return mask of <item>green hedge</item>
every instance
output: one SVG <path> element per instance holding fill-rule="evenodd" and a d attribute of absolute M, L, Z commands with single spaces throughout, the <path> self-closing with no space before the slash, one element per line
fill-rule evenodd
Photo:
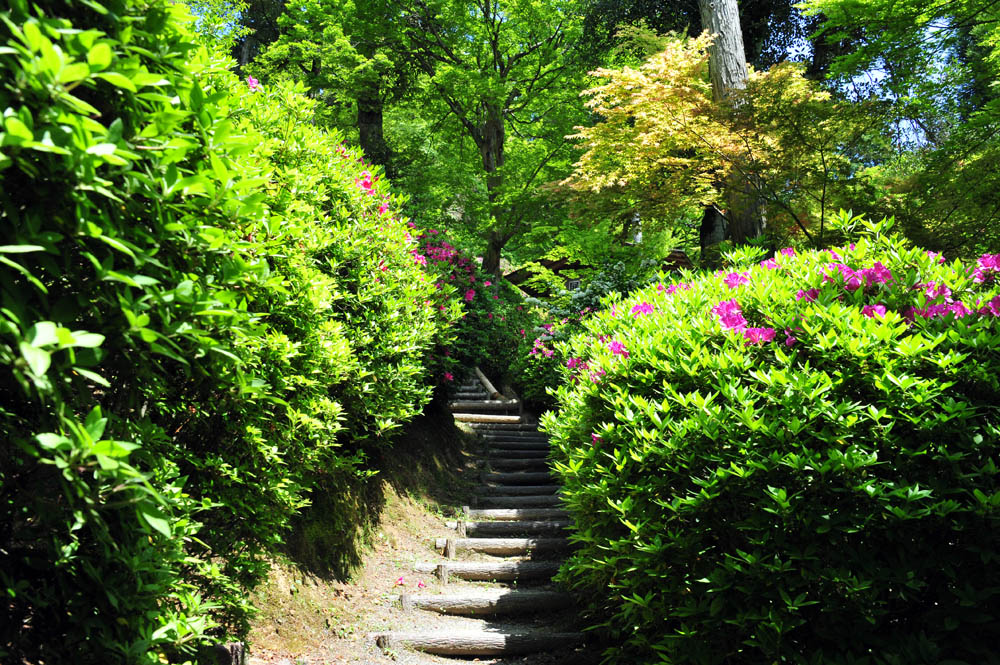
<path fill-rule="evenodd" d="M 944 260 L 886 233 L 889 225 L 867 225 L 857 244 L 831 251 L 785 252 L 750 268 L 716 275 L 689 276 L 688 284 L 655 285 L 609 305 L 563 348 L 574 364 L 558 394 L 559 410 L 546 417 L 580 548 L 563 568 L 562 578 L 595 600 L 592 609 L 615 645 L 607 652 L 612 663 L 881 663 L 998 662 L 994 647 L 1000 640 L 1000 480 L 996 464 L 1000 431 L 1000 255 L 983 256 L 975 267 Z"/>
<path fill-rule="evenodd" d="M 364 474 L 364 451 L 385 445 L 394 429 L 420 411 L 435 385 L 426 374 L 429 350 L 450 345 L 452 323 L 463 313 L 458 297 L 430 308 L 435 283 L 413 255 L 414 246 L 384 184 L 339 137 L 312 126 L 312 102 L 297 88 L 264 88 L 237 79 L 222 61 L 195 44 L 184 6 L 163 0 L 12 1 L 0 13 L 0 192 L 0 356 L 8 371 L 0 386 L 0 547 L 0 576 L 6 596 L 0 608 L 0 659 L 9 662 L 135 663 L 185 660 L 208 640 L 244 633 L 249 610 L 246 591 L 261 579 L 290 522 L 318 484 L 335 485 L 344 474 Z"/>

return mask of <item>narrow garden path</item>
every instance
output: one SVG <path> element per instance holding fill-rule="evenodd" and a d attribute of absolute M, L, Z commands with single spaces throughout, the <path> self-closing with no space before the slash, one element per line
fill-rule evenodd
<path fill-rule="evenodd" d="M 456 421 L 466 423 L 480 434 L 482 475 L 471 505 L 462 507 L 459 519 L 446 522 L 455 536 L 435 539 L 440 558 L 415 564 L 415 573 L 435 574 L 447 590 L 437 593 L 403 593 L 398 600 L 404 610 L 452 616 L 457 619 L 424 631 L 388 631 L 376 635 L 376 643 L 384 650 L 412 649 L 440 656 L 469 657 L 501 657 L 553 652 L 567 653 L 583 644 L 584 635 L 574 629 L 578 626 L 571 596 L 554 588 L 551 579 L 570 545 L 564 530 L 569 525 L 567 513 L 559 507 L 558 487 L 548 469 L 548 440 L 522 413 L 520 402 L 503 398 L 477 368 L 471 379 L 461 386 L 449 406 Z"/>

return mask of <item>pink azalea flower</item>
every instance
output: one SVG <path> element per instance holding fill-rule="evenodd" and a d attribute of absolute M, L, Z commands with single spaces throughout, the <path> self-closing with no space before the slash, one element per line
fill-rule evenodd
<path fill-rule="evenodd" d="M 404 576 L 400 576 L 395 582 L 395 585 L 400 586 L 405 586 Z"/>
<path fill-rule="evenodd" d="M 790 347 L 794 345 L 798 340 L 792 334 L 792 330 L 789 328 L 785 330 L 786 338 L 784 342 L 786 346 Z"/>
<path fill-rule="evenodd" d="M 862 275 L 842 263 L 832 263 L 827 265 L 824 277 L 824 281 L 835 282 L 836 278 L 828 272 L 834 270 L 838 271 L 844 283 L 845 289 L 849 291 L 854 291 L 862 286 Z"/>
<path fill-rule="evenodd" d="M 771 258 L 760 262 L 761 266 L 766 268 L 769 270 L 776 270 L 779 266 L 775 259 Z"/>
<path fill-rule="evenodd" d="M 775 338 L 776 332 L 774 328 L 765 327 L 767 328 L 747 328 L 743 330 L 743 335 L 746 340 L 747 345 L 754 344 L 761 344 L 772 341 Z"/>
<path fill-rule="evenodd" d="M 1000 296 L 996 296 L 977 311 L 981 314 L 989 314 L 995 317 L 1000 316 Z"/>
<path fill-rule="evenodd" d="M 427 585 L 421 580 L 422 581 L 418 581 L 417 586 L 418 589 L 421 589 L 426 588 Z"/>
<path fill-rule="evenodd" d="M 735 299 L 723 301 L 712 308 L 711 312 L 718 317 L 720 324 L 724 330 L 744 330 L 747 326 L 747 322 L 742 313 L 740 306 Z"/>
<path fill-rule="evenodd" d="M 681 283 L 674 284 L 668 287 L 666 291 L 666 295 L 671 295 L 680 289 L 686 290 L 690 290 L 691 286 L 687 283 L 679 282 Z"/>
<path fill-rule="evenodd" d="M 597 433 L 592 433 L 591 435 L 592 441 L 592 445 L 595 445 L 602 440 L 602 437 L 596 434 Z"/>
<path fill-rule="evenodd" d="M 724 281 L 731 290 L 743 284 L 747 284 L 750 281 L 748 272 L 738 273 L 734 272 L 726 275 Z"/>
<path fill-rule="evenodd" d="M 474 289 L 468 289 L 465 294 L 464 298 L 467 302 L 471 302 L 474 298 L 476 293 Z"/>
<path fill-rule="evenodd" d="M 875 305 L 867 305 L 861 308 L 863 315 L 869 318 L 884 318 L 887 311 L 884 305 L 879 304 Z"/>
<path fill-rule="evenodd" d="M 972 310 L 963 303 L 959 301 L 960 302 L 954 302 L 949 304 L 948 308 L 950 313 L 955 315 L 957 318 L 961 318 L 972 313 Z"/>
<path fill-rule="evenodd" d="M 454 378 L 453 374 L 449 372 L 445 372 L 443 375 L 443 380 L 446 382 L 450 382 L 454 380 Z"/>
<path fill-rule="evenodd" d="M 875 262 L 874 267 L 862 270 L 861 274 L 865 279 L 868 285 L 884 283 L 892 281 L 892 272 L 880 262 Z"/>
<path fill-rule="evenodd" d="M 260 88 L 259 81 L 255 78 L 251 76 L 247 76 L 246 81 L 247 81 L 248 89 L 252 92 L 256 91 Z"/>
<path fill-rule="evenodd" d="M 1000 270 L 1000 254 L 985 254 L 977 259 L 977 266 L 973 273 L 975 283 L 982 283 L 994 277 Z"/>
<path fill-rule="evenodd" d="M 793 257 L 796 255 L 795 249 L 791 247 L 787 247 L 779 250 L 779 254 L 786 256 Z"/>
<path fill-rule="evenodd" d="M 646 302 L 641 303 L 636 305 L 631 309 L 634 319 L 646 314 L 650 314 L 654 311 L 652 305 Z"/>
<path fill-rule="evenodd" d="M 929 251 L 929 249 L 926 253 L 928 257 L 932 260 L 936 261 L 937 263 L 942 264 L 946 262 L 946 261 L 942 254 L 937 252 Z"/>
<path fill-rule="evenodd" d="M 612 340 L 607 345 L 608 349 L 615 355 L 621 355 L 624 357 L 628 357 L 629 353 L 621 342 L 616 340 Z"/>
<path fill-rule="evenodd" d="M 663 284 L 662 283 L 658 283 L 656 286 L 658 292 L 663 292 L 665 288 Z"/>
<path fill-rule="evenodd" d="M 485 281 L 484 282 L 484 286 L 487 287 L 491 286 L 492 285 L 491 281 L 487 280 Z"/>
<path fill-rule="evenodd" d="M 384 215 L 389 209 L 389 206 L 387 202 L 383 202 L 380 206 L 378 210 L 380 214 Z"/>
<path fill-rule="evenodd" d="M 796 295 L 796 300 L 804 300 L 807 302 L 815 302 L 817 299 L 820 292 L 818 288 L 811 288 L 807 290 L 799 290 Z"/>
<path fill-rule="evenodd" d="M 594 383 L 600 383 L 600 378 L 606 374 L 605 370 L 598 370 L 594 372 L 591 372 L 589 376 L 590 380 Z"/>
<path fill-rule="evenodd" d="M 928 300 L 935 300 L 943 297 L 944 302 L 950 302 L 951 300 L 952 292 L 950 288 L 943 284 L 933 282 L 929 282 L 925 284 L 919 284 L 914 287 L 922 289 L 925 296 Z"/>

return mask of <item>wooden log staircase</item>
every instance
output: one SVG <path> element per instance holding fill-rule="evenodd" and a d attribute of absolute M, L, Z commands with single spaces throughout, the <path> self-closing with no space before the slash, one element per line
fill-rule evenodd
<path fill-rule="evenodd" d="M 436 575 L 456 591 L 443 594 L 403 593 L 399 599 L 402 609 L 478 618 L 477 628 L 437 629 L 422 632 L 385 632 L 376 636 L 377 645 L 386 650 L 411 649 L 441 656 L 466 657 L 494 657 L 517 656 L 540 652 L 572 652 L 584 643 L 584 635 L 575 629 L 572 597 L 553 586 L 551 579 L 570 545 L 566 535 L 569 517 L 559 504 L 559 486 L 549 473 L 547 439 L 525 415 L 518 401 L 504 398 L 477 368 L 470 379 L 460 386 L 450 406 L 455 421 L 467 423 L 482 439 L 482 477 L 471 506 L 462 506 L 459 518 L 445 523 L 455 536 L 435 539 L 433 544 L 440 555 L 436 560 L 415 564 L 414 571 Z"/>

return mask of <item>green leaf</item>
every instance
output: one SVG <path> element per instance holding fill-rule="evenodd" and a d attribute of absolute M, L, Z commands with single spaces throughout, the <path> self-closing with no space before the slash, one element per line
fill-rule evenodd
<path fill-rule="evenodd" d="M 105 336 L 97 333 L 93 333 L 85 331 L 73 331 L 72 336 L 73 340 L 71 345 L 75 347 L 88 348 L 95 348 L 100 346 L 105 340 Z"/>
<path fill-rule="evenodd" d="M 34 141 L 34 135 L 31 129 L 15 116 L 11 115 L 4 118 L 4 126 L 6 133 L 3 143 L 6 145 L 18 145 L 29 142 Z"/>
<path fill-rule="evenodd" d="M 51 357 L 49 352 L 32 346 L 26 342 L 21 342 L 20 345 L 21 354 L 31 370 L 37 376 L 44 376 L 51 364 Z"/>
<path fill-rule="evenodd" d="M 37 245 L 25 244 L 19 245 L 6 245 L 0 246 L 0 253 L 28 253 L 41 251 L 45 251 L 45 247 Z"/>
<path fill-rule="evenodd" d="M 142 504 L 137 507 L 137 512 L 142 519 L 147 525 L 168 538 L 172 535 L 170 523 L 167 517 L 157 508 L 147 504 Z"/>
<path fill-rule="evenodd" d="M 73 447 L 71 439 L 67 438 L 66 436 L 54 433 L 42 433 L 35 436 L 35 439 L 42 448 L 48 450 L 69 450 Z"/>
<path fill-rule="evenodd" d="M 58 326 L 54 323 L 50 321 L 42 321 L 34 324 L 28 331 L 25 338 L 32 347 L 39 347 L 47 345 L 54 345 L 59 343 Z"/>
<path fill-rule="evenodd" d="M 90 370 L 79 367 L 74 367 L 71 369 L 81 376 L 91 381 L 92 382 L 105 387 L 109 387 L 111 386 L 110 382 L 100 375 Z"/>
<path fill-rule="evenodd" d="M 113 154 L 116 149 L 115 144 L 109 143 L 100 143 L 88 147 L 86 151 L 89 154 L 101 156 L 106 155 Z"/>
<path fill-rule="evenodd" d="M 106 72 L 96 74 L 95 77 L 102 79 L 113 85 L 133 92 L 137 92 L 137 89 L 131 80 L 122 74 L 115 72 Z"/>
<path fill-rule="evenodd" d="M 88 53 L 87 59 L 89 64 L 93 67 L 101 69 L 105 68 L 110 65 L 112 58 L 112 52 L 110 46 L 106 43 L 98 43 L 93 46 Z"/>

